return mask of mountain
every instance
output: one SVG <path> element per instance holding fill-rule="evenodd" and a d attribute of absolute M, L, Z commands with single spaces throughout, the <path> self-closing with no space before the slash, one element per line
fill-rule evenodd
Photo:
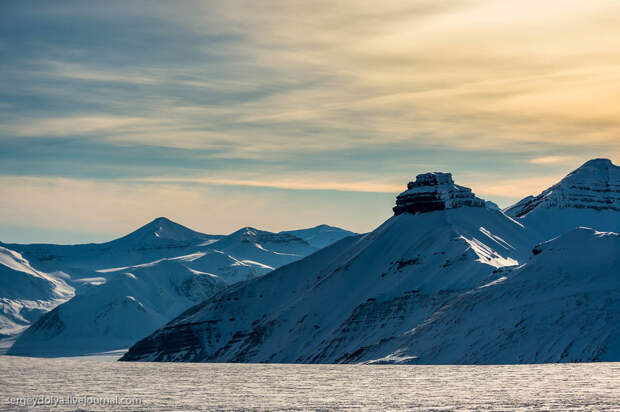
<path fill-rule="evenodd" d="M 57 271 L 62 271 L 73 276 L 82 277 L 86 274 L 94 275 L 94 271 L 115 267 L 128 266 L 148 262 L 163 258 L 178 256 L 191 253 L 204 246 L 223 238 L 219 235 L 210 235 L 199 233 L 166 218 L 160 217 L 124 237 L 109 242 L 98 244 L 64 245 L 44 244 L 8 244 L 4 246 L 19 252 L 31 262 L 38 269 L 50 272 Z"/>
<path fill-rule="evenodd" d="M 272 269 L 302 258 L 314 252 L 318 249 L 302 239 L 289 233 L 274 233 L 260 230 L 250 227 L 245 227 L 208 246 L 208 249 L 221 251 L 233 256 L 239 256 L 248 261 L 259 262 L 272 268 Z"/>
<path fill-rule="evenodd" d="M 22 334 L 8 351 L 9 355 L 38 356 L 71 356 L 95 353 L 125 348 L 164 324 L 190 306 L 200 302 L 226 286 L 217 276 L 196 270 L 184 264 L 182 259 L 166 259 L 155 264 L 150 264 L 133 267 L 110 276 L 105 284 L 90 287 L 67 302 L 57 307 L 42 317 Z"/>
<path fill-rule="evenodd" d="M 17 334 L 52 308 L 72 297 L 74 293 L 74 289 L 61 279 L 51 275 L 34 269 L 27 260 L 18 253 L 0 246 L 0 338 Z"/>
<path fill-rule="evenodd" d="M 279 232 L 282 234 L 290 234 L 302 239 L 314 247 L 320 249 L 336 242 L 346 237 L 356 235 L 356 233 L 336 227 L 325 225 L 320 225 L 312 228 Z"/>
<path fill-rule="evenodd" d="M 318 363 L 341 362 L 364 347 L 400 336 L 418 325 L 448 301 L 474 288 L 498 279 L 529 256 L 531 248 L 530 235 L 524 227 L 462 186 L 455 185 L 450 174 L 437 172 L 419 175 L 397 199 L 395 215 L 369 234 L 347 237 L 303 259 L 280 268 L 262 277 L 231 286 L 188 310 L 159 330 L 132 346 L 122 360 L 249 362 L 285 362 Z"/>
<path fill-rule="evenodd" d="M 471 290 L 448 302 L 417 326 L 400 336 L 365 347 L 342 361 L 348 362 L 452 364 L 486 364 L 620 361 L 620 234 L 608 232 L 598 232 L 588 228 L 576 228 L 561 236 L 536 246 L 528 263 L 483 286 Z"/>
<path fill-rule="evenodd" d="M 273 233 L 246 227 L 226 236 L 215 237 L 198 233 L 161 217 L 127 236 L 106 244 L 107 255 L 98 261 L 93 257 L 87 257 L 95 267 L 89 272 L 91 277 L 72 280 L 80 285 L 77 296 L 57 308 L 41 319 L 19 337 L 8 354 L 34 356 L 59 356 L 80 355 L 126 348 L 163 325 L 183 311 L 229 285 L 266 274 L 279 267 L 315 252 L 317 248 L 300 238 L 288 233 Z M 172 251 L 192 253 L 126 266 L 108 267 L 116 262 L 110 260 L 110 256 L 120 256 L 119 262 L 131 261 L 139 257 L 133 253 L 144 250 L 143 260 L 162 252 L 164 256 Z M 58 259 L 58 262 L 88 262 L 70 254 L 65 254 L 70 258 Z M 105 269 L 95 269 L 104 265 Z"/>
<path fill-rule="evenodd" d="M 617 214 L 620 210 L 620 167 L 616 166 L 608 159 L 594 159 L 585 163 L 560 181 L 537 196 L 529 196 L 504 210 L 504 212 L 537 233 L 537 241 L 543 241 L 562 234 L 578 226 L 586 226 L 602 231 L 609 231 L 620 232 L 620 219 Z"/>

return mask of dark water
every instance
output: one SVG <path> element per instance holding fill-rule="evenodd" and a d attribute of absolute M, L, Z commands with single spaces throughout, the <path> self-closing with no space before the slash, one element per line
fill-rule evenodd
<path fill-rule="evenodd" d="M 307 365 L 126 363 L 76 359 L 38 359 L 0 356 L 0 410 L 151 410 L 163 411 L 186 410 L 510 410 L 620 410 L 620 363 L 483 366 L 376 366 L 354 365 Z"/>

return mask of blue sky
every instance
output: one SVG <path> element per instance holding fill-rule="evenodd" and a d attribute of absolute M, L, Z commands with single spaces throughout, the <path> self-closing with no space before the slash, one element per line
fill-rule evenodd
<path fill-rule="evenodd" d="M 371 2 L 349 1 L 181 2 L 0 2 L 0 185 L 0 240 L 8 242 L 64 242 L 102 241 L 118 236 L 162 215 L 207 233 L 227 233 L 248 225 L 274 231 L 329 223 L 357 231 L 370 231 L 389 216 L 394 197 L 416 174 L 428 171 L 451 171 L 459 184 L 471 187 L 478 195 L 505 206 L 526 195 L 538 193 L 591 157 L 608 157 L 615 161 L 620 151 L 618 103 L 620 88 L 620 4 L 613 1 L 514 2 L 510 1 L 421 1 Z"/>

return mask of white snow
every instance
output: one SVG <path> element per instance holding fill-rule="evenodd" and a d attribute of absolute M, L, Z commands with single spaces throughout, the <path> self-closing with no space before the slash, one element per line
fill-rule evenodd
<path fill-rule="evenodd" d="M 276 270 L 265 276 L 229 289 L 205 301 L 150 337 L 156 340 L 155 347 L 167 347 L 166 351 L 144 353 L 129 359 L 172 360 L 202 360 L 258 362 L 338 362 L 358 349 L 406 331 L 423 320 L 446 298 L 489 282 L 495 270 L 527 259 L 531 249 L 528 235 L 525 229 L 506 217 L 499 211 L 481 207 L 462 207 L 442 211 L 394 216 L 368 235 L 347 238 L 304 259 Z M 199 347 L 180 345 L 178 354 L 172 347 L 168 353 L 167 342 L 193 324 L 191 334 L 204 337 Z"/>
<path fill-rule="evenodd" d="M 231 287 L 196 306 L 132 347 L 122 360 L 299 363 L 519 363 L 620 360 L 620 306 L 620 243 L 618 234 L 608 231 L 620 221 L 618 211 L 581 208 L 570 202 L 559 208 L 556 203 L 531 210 L 525 218 L 513 218 L 492 207 L 481 207 L 469 191 L 454 190 L 445 174 L 419 175 L 419 182 L 435 180 L 430 190 L 409 187 L 411 212 L 401 210 L 369 234 L 346 238 L 306 258 L 280 268 L 262 277 Z M 453 203 L 440 193 L 443 187 L 470 200 Z M 607 189 L 597 185 L 591 196 L 608 195 Z M 597 229 L 575 228 L 591 220 Z M 548 213 L 538 221 L 530 220 L 542 210 Z M 606 162 L 593 162 L 590 166 L 605 166 Z M 543 237 L 560 230 L 559 236 Z M 555 239 L 536 245 L 541 240 Z"/>
<path fill-rule="evenodd" d="M 44 313 L 72 297 L 74 293 L 74 288 L 70 286 L 61 278 L 34 269 L 26 259 L 19 253 L 0 246 L 0 337 L 9 337 L 20 332 Z"/>
<path fill-rule="evenodd" d="M 543 241 L 560 235 L 578 226 L 586 226 L 605 231 L 620 232 L 620 220 L 618 216 L 620 209 L 620 168 L 607 159 L 592 159 L 537 196 L 529 196 L 504 210 L 504 212 L 528 227 L 536 236 L 536 241 Z"/>
<path fill-rule="evenodd" d="M 318 250 L 302 239 L 288 233 L 276 234 L 246 227 L 228 236 L 215 236 L 200 234 L 163 218 L 159 218 L 125 237 L 105 244 L 68 246 L 46 245 L 19 245 L 41 265 L 70 273 L 66 278 L 77 290 L 77 296 L 40 320 L 33 329 L 22 335 L 10 353 L 37 356 L 68 356 L 102 352 L 130 346 L 135 341 L 158 328 L 189 307 L 231 284 L 265 274 L 282 265 L 296 260 Z M 45 306 L 32 321 L 62 302 L 56 300 L 53 305 Z M 12 258 L 7 264 L 16 265 L 22 257 L 11 250 Z M 30 321 L 23 321 L 19 329 L 12 328 L 11 333 L 21 332 Z"/>
<path fill-rule="evenodd" d="M 606 159 L 591 160 L 537 197 L 529 196 L 503 212 L 452 181 L 451 174 L 437 172 L 419 175 L 397 199 L 395 215 L 369 234 L 359 235 L 326 226 L 276 233 L 245 227 L 227 236 L 203 235 L 161 218 L 121 239 L 96 246 L 16 245 L 0 254 L 0 268 L 18 279 L 39 279 L 45 296 L 58 289 L 66 300 L 76 287 L 77 296 L 45 315 L 17 340 L 10 352 L 17 354 L 52 356 L 99 352 L 127 347 L 141 338 L 124 360 L 313 363 L 522 363 L 620 360 L 620 267 L 619 168 Z M 30 310 L 28 299 L 12 300 L 7 294 L 0 302 L 19 329 L 27 326 L 29 319 L 19 320 L 15 314 Z M 24 289 L 35 295 L 37 288 L 29 286 Z"/>

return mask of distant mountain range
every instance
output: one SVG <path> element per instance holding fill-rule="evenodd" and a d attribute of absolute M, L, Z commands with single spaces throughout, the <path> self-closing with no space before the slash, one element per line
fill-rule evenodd
<path fill-rule="evenodd" d="M 503 211 L 474 195 L 468 188 L 454 184 L 450 173 L 421 173 L 397 198 L 393 216 L 369 234 L 347 237 L 300 260 L 253 279 L 231 285 L 189 309 L 130 348 L 121 360 L 132 361 L 256 362 L 309 363 L 382 363 L 461 364 L 620 361 L 620 168 L 606 159 L 591 160 L 539 195 L 528 197 Z"/>
<path fill-rule="evenodd" d="M 200 302 L 229 285 L 268 273 L 276 268 L 304 257 L 318 250 L 321 246 L 355 233 L 324 225 L 299 231 L 275 233 L 249 228 L 243 228 L 227 236 L 198 233 L 162 216 L 124 237 L 103 244 L 64 245 L 42 244 L 0 244 L 0 336 L 8 337 L 15 336 L 34 323 L 14 344 L 11 353 L 35 356 L 65 356 L 91 353 L 124 348 L 152 332 L 192 305 Z"/>

